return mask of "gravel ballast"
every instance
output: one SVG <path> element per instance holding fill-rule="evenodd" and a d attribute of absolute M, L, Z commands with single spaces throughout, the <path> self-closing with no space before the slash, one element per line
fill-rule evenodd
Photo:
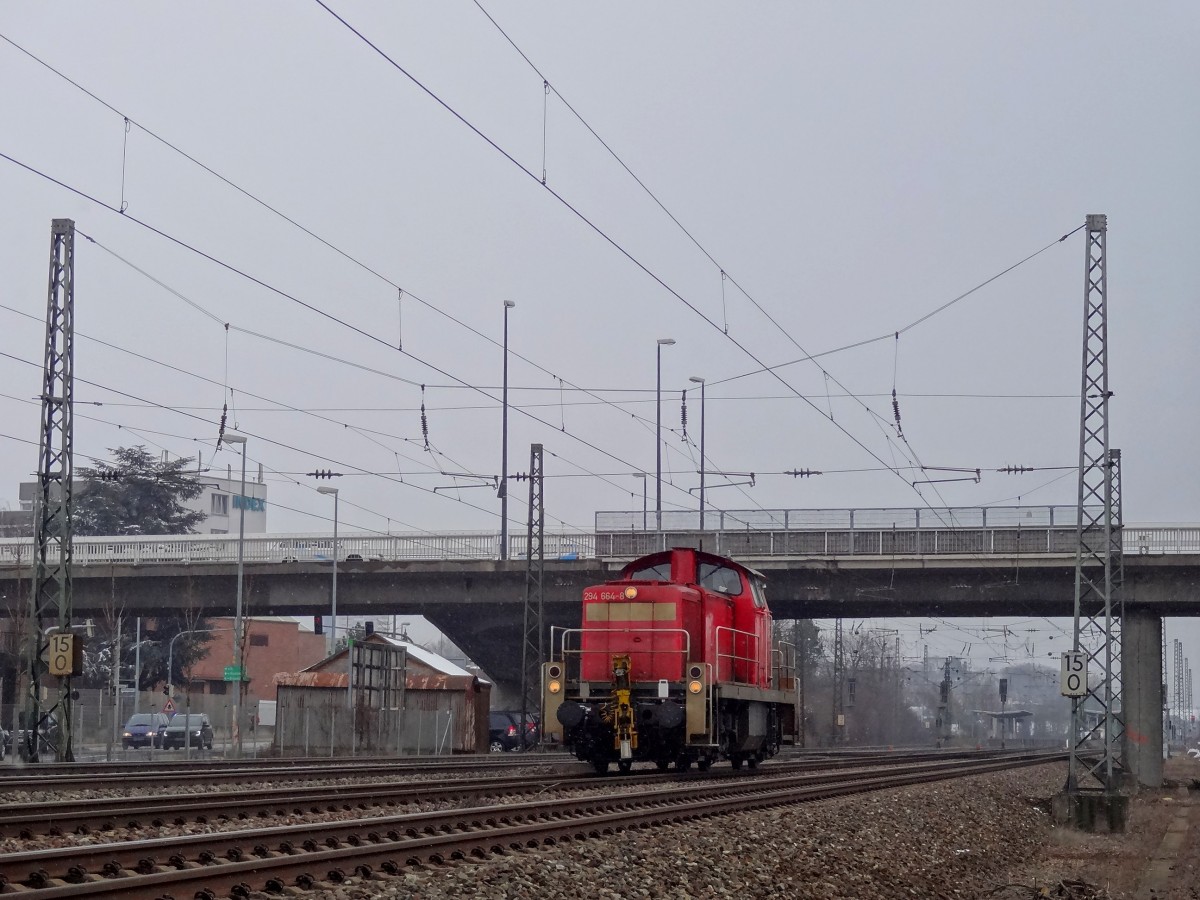
<path fill-rule="evenodd" d="M 304 897 L 355 900 L 370 898 L 490 898 L 536 897 L 540 900 L 643 898 L 679 900 L 709 897 L 766 898 L 956 898 L 985 896 L 1036 855 L 1051 829 L 1047 800 L 1064 786 L 1066 770 L 1062 763 L 1031 768 L 691 822 L 516 853 L 502 857 L 422 869 L 391 879 L 352 879 L 334 889 L 307 891 Z"/>

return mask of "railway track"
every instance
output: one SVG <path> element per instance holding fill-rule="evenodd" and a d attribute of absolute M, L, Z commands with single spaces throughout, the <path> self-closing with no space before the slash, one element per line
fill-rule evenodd
<path fill-rule="evenodd" d="M 297 781 L 336 777 L 376 777 L 388 775 L 443 773 L 569 763 L 573 758 L 564 753 L 513 753 L 494 756 L 409 758 L 381 757 L 340 762 L 307 760 L 280 764 L 279 760 L 251 766 L 248 760 L 205 763 L 201 765 L 181 761 L 171 766 L 131 763 L 90 763 L 17 768 L 0 776 L 0 793 L 31 790 L 42 791 L 76 788 L 100 789 L 146 785 L 229 785 L 288 780 Z"/>
<path fill-rule="evenodd" d="M 283 784 L 239 790 L 84 798 L 7 802 L 0 810 L 0 836 L 30 840 L 39 835 L 56 836 L 198 824 L 245 822 L 258 818 L 341 813 L 433 803 L 457 802 L 501 793 L 520 794 L 573 787 L 587 788 L 613 784 L 613 778 L 594 776 L 589 769 L 577 772 L 563 771 L 545 777 L 531 775 L 456 777 L 449 781 L 375 782 L 304 785 L 285 778 Z M 921 752 L 909 754 L 849 754 L 832 757 L 805 757 L 770 763 L 769 770 L 778 773 L 860 767 L 879 762 L 895 763 L 964 758 L 981 759 L 978 753 L 950 754 L 934 757 Z M 375 776 L 377 771 L 334 767 L 320 771 L 322 780 Z M 679 776 L 643 773 L 619 777 L 623 785 L 663 783 Z M 704 775 L 697 773 L 687 776 L 696 779 L 730 777 L 732 771 L 721 767 Z M 129 785 L 119 779 L 111 786 L 124 792 Z M 74 779 L 59 787 L 74 787 Z M 48 786 L 39 782 L 39 790 Z"/>
<path fill-rule="evenodd" d="M 640 777 L 578 779 L 618 789 L 600 796 L 562 798 L 540 797 L 535 800 L 295 825 L 274 825 L 203 834 L 132 840 L 0 855 L 0 879 L 24 896 L 43 898 L 95 896 L 136 898 L 245 896 L 252 890 L 282 891 L 291 886 L 306 888 L 320 882 L 338 883 L 350 875 L 401 874 L 406 867 L 592 837 L 632 827 L 649 827 L 698 817 L 814 800 L 1062 760 L 1063 753 L 1026 753 L 984 758 L 926 759 L 894 765 L 887 769 L 774 772 L 719 778 L 686 778 L 652 792 L 637 788 Z"/>
<path fill-rule="evenodd" d="M 575 764 L 575 758 L 565 752 L 537 752 L 455 757 L 364 757 L 353 759 L 286 759 L 178 761 L 170 765 L 147 762 L 74 763 L 0 768 L 0 794 L 21 791 L 52 791 L 75 788 L 124 790 L 141 786 L 232 785 L 278 781 L 298 781 L 347 777 L 366 778 L 393 775 L 467 772 L 481 770 Z M 775 758 L 781 762 L 806 760 L 820 765 L 832 760 L 895 760 L 925 758 L 950 759 L 968 755 L 976 759 L 996 751 L 937 751 L 917 750 L 786 751 Z"/>

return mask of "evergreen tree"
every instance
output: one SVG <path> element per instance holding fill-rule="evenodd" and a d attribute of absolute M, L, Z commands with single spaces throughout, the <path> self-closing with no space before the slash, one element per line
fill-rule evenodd
<path fill-rule="evenodd" d="M 159 460 L 141 445 L 110 450 L 113 462 L 102 462 L 93 468 L 78 468 L 74 495 L 73 534 L 77 536 L 167 535 L 192 533 L 205 518 L 205 513 L 188 509 L 182 504 L 202 494 L 203 485 L 188 474 L 193 459 Z M 181 632 L 206 628 L 206 620 L 181 612 L 143 619 L 140 689 L 149 689 L 159 682 L 177 681 L 184 668 L 207 655 L 208 634 L 186 634 L 174 642 L 174 673 L 166 673 L 170 640 Z M 108 686 L 112 676 L 115 621 L 118 610 L 114 609 L 86 651 L 84 683 L 90 686 Z M 135 654 L 129 620 L 126 616 L 121 651 L 122 671 L 131 671 Z"/>
<path fill-rule="evenodd" d="M 100 462 L 96 468 L 81 468 L 76 472 L 80 484 L 73 497 L 73 533 L 78 536 L 94 535 L 121 536 L 131 534 L 156 535 L 193 533 L 195 528 L 205 517 L 204 512 L 188 510 L 182 503 L 201 495 L 204 485 L 187 475 L 187 470 L 193 462 L 191 458 L 163 461 L 157 459 L 141 445 L 110 450 L 114 458 L 112 463 Z"/>

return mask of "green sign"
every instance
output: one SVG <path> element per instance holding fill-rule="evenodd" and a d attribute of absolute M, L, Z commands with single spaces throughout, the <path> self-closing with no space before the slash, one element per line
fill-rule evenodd
<path fill-rule="evenodd" d="M 244 680 L 244 668 L 237 666 L 226 666 L 224 669 L 224 681 L 228 682 L 233 681 L 240 681 Z"/>

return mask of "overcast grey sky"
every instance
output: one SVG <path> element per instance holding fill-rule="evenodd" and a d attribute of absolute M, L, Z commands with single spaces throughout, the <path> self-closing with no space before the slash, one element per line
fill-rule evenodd
<path fill-rule="evenodd" d="M 0 411 L 0 501 L 15 507 L 17 483 L 34 471 L 50 219 L 68 216 L 99 244 L 77 243 L 77 465 L 131 442 L 212 463 L 222 404 L 268 475 L 272 531 L 328 530 L 331 506 L 302 472 L 337 470 L 346 530 L 498 529 L 499 502 L 486 482 L 438 473 L 499 474 L 502 302 L 517 302 L 510 314 L 510 472 L 526 472 L 531 441 L 545 444 L 548 526 L 590 529 L 595 511 L 641 508 L 640 470 L 654 474 L 655 339 L 675 339 L 663 352 L 664 510 L 696 507 L 700 399 L 688 391 L 688 443 L 682 439 L 679 396 L 691 375 L 706 378 L 709 470 L 756 473 L 756 486 L 710 486 L 709 503 L 722 509 L 1074 504 L 1077 454 L 1084 238 L 1053 243 L 1095 211 L 1108 214 L 1113 446 L 1121 447 L 1127 522 L 1200 522 L 1194 349 L 1200 330 L 1191 243 L 1196 213 L 1200 10 L 1194 3 L 1010 5 L 915 4 L 483 3 L 527 62 L 474 2 L 329 5 L 480 133 L 475 132 L 316 3 L 185 6 L 120 2 L 69 7 L 0 2 L 0 32 L 117 110 L 107 108 L 4 41 L 0 48 L 0 152 L 127 213 L 123 217 L 0 158 Z M 912 487 L 913 465 L 981 468 L 982 480 Z M 295 298 L 287 299 L 152 232 L 135 218 Z M 1029 255 L 1048 250 L 907 331 L 903 329 Z M 661 209 L 566 106 L 567 102 L 662 203 Z M 882 339 L 765 374 L 757 370 L 875 338 Z M 525 485 L 513 484 L 510 518 L 523 531 Z M 262 208 L 241 190 L 273 206 L 335 249 Z M 891 391 L 898 393 L 905 442 L 892 427 Z M 152 132 L 242 189 L 224 183 L 148 133 Z M 993 471 L 1008 464 L 1048 468 L 1019 476 Z M 828 473 L 808 480 L 781 474 L 800 467 Z M 939 654 L 971 641 L 961 629 Z"/>

